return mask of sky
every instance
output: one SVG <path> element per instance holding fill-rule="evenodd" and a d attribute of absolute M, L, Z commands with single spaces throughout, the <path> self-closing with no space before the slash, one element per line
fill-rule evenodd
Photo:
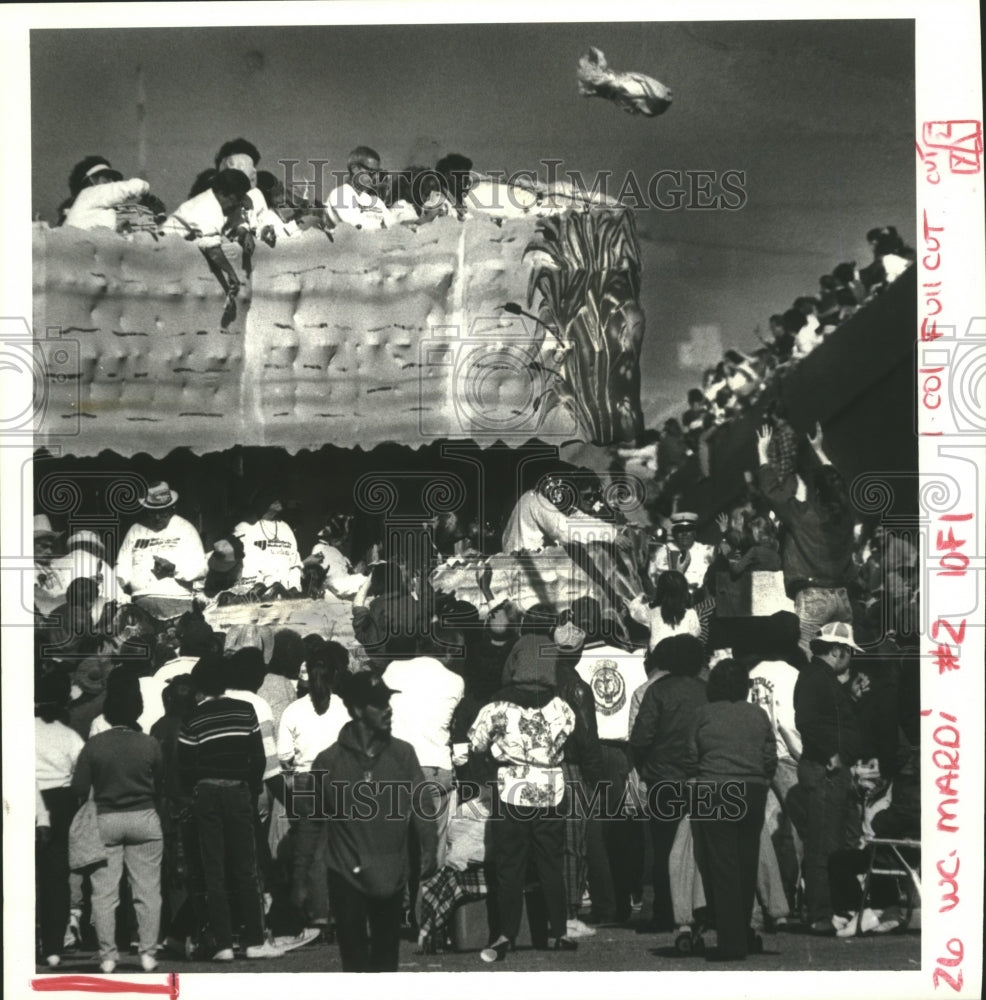
<path fill-rule="evenodd" d="M 642 357 L 642 403 L 648 423 L 681 410 L 688 390 L 723 347 L 755 348 L 771 314 L 788 308 L 797 296 L 817 292 L 818 277 L 842 261 L 871 259 L 864 233 L 876 225 L 894 224 L 912 246 L 915 238 L 914 75 L 913 21 L 843 21 L 649 23 L 355 26 L 36 30 L 31 33 L 31 205 L 36 216 L 53 222 L 73 164 L 88 153 L 104 154 L 127 176 L 138 172 L 143 158 L 153 191 L 174 209 L 224 140 L 244 134 L 262 150 L 261 168 L 277 170 L 281 158 L 329 160 L 327 171 L 344 169 L 347 151 L 359 143 L 379 149 L 385 168 L 433 162 L 449 151 L 466 153 L 479 171 L 534 171 L 545 176 L 544 160 L 560 161 L 557 172 L 579 171 L 590 185 L 599 171 L 611 171 L 607 191 L 615 196 L 632 173 L 646 197 L 647 180 L 663 171 L 710 172 L 713 196 L 727 170 L 746 198 L 740 208 L 643 208 L 637 215 L 644 267 L 641 303 L 648 318 Z M 674 90 L 673 105 L 657 119 L 630 116 L 606 101 L 577 94 L 577 59 L 591 45 L 602 49 L 612 68 L 648 73 Z M 143 83 L 144 123 L 138 123 L 138 66 Z M 662 182 L 661 194 L 672 205 L 673 177 Z"/>

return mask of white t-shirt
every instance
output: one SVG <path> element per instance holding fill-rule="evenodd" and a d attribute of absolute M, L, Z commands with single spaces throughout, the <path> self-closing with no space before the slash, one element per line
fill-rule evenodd
<path fill-rule="evenodd" d="M 750 671 L 751 686 L 749 701 L 762 707 L 769 717 L 775 734 L 778 758 L 797 761 L 801 757 L 802 747 L 801 738 L 795 723 L 794 691 L 798 676 L 798 669 L 783 661 L 762 661 Z"/>
<path fill-rule="evenodd" d="M 192 583 L 205 577 L 207 565 L 200 537 L 192 524 L 178 515 L 173 515 L 165 528 L 157 532 L 140 523 L 134 524 L 127 532 L 118 554 L 116 574 L 121 584 L 129 587 L 133 596 L 190 597 Z M 158 579 L 153 574 L 154 556 L 166 559 L 175 565 L 175 576 Z"/>
<path fill-rule="evenodd" d="M 391 696 L 390 702 L 393 712 L 392 735 L 412 744 L 422 767 L 452 768 L 450 748 L 450 725 L 453 713 L 464 694 L 464 679 L 448 669 L 436 659 L 428 656 L 420 656 L 411 659 L 392 661 L 383 673 L 383 681 L 389 687 L 399 692 Z"/>
<path fill-rule="evenodd" d="M 618 526 L 586 514 L 577 510 L 570 515 L 562 513 L 553 503 L 536 490 L 530 490 L 521 495 L 510 516 L 502 538 L 502 550 L 507 553 L 522 551 L 538 551 L 552 545 L 594 540 L 612 542 L 620 532 Z"/>
<path fill-rule="evenodd" d="M 138 199 L 149 191 L 148 181 L 137 178 L 84 187 L 76 197 L 65 218 L 65 225 L 85 230 L 107 228 L 115 231 L 117 218 L 115 207 L 129 201 Z"/>
<path fill-rule="evenodd" d="M 163 664 L 153 675 L 154 679 L 159 681 L 165 686 L 176 677 L 190 673 L 200 658 L 195 656 L 180 656 Z"/>
<path fill-rule="evenodd" d="M 244 548 L 243 566 L 240 583 L 248 588 L 259 582 L 268 587 L 277 582 L 288 589 L 301 587 L 301 561 L 293 531 L 285 521 L 258 520 L 254 525 L 243 521 L 234 528 L 233 534 L 242 540 Z"/>
<path fill-rule="evenodd" d="M 597 727 L 599 739 L 627 742 L 629 738 L 629 720 L 631 696 L 647 679 L 643 651 L 628 652 L 617 647 L 599 646 L 585 649 L 576 668 L 578 674 L 592 690 L 595 702 Z"/>
<path fill-rule="evenodd" d="M 227 220 L 220 203 L 211 189 L 203 192 L 182 203 L 167 219 L 162 226 L 162 232 L 178 234 L 186 239 L 197 233 L 196 242 L 200 247 L 219 246 L 222 241 L 222 232 Z"/>
<path fill-rule="evenodd" d="M 369 230 L 374 230 L 391 227 L 396 223 L 392 213 L 380 197 L 372 193 L 357 190 L 347 181 L 330 192 L 326 204 L 336 211 L 340 220 L 347 224 Z"/>
<path fill-rule="evenodd" d="M 326 542 L 317 542 L 312 549 L 311 556 L 322 555 L 319 565 L 326 571 L 325 582 L 327 600 L 335 597 L 352 599 L 369 578 L 363 574 L 354 574 L 349 560 L 335 547 Z"/>
<path fill-rule="evenodd" d="M 633 600 L 627 607 L 632 618 L 650 629 L 649 649 L 653 650 L 659 642 L 671 637 L 684 634 L 701 637 L 701 625 L 697 613 L 691 608 L 687 609 L 681 621 L 677 626 L 671 625 L 664 621 L 660 607 L 650 607 L 647 598 L 642 595 Z"/>
<path fill-rule="evenodd" d="M 78 757 L 84 745 L 82 738 L 71 728 L 58 721 L 48 723 L 35 716 L 35 754 L 36 782 L 39 790 L 69 787 Z"/>
<path fill-rule="evenodd" d="M 296 772 L 308 772 L 315 758 L 321 751 L 336 743 L 341 729 L 351 718 L 339 695 L 333 694 L 326 712 L 320 716 L 316 713 L 310 696 L 306 696 L 291 703 L 283 712 L 278 730 L 276 747 L 278 756 L 283 766 L 292 764 Z"/>

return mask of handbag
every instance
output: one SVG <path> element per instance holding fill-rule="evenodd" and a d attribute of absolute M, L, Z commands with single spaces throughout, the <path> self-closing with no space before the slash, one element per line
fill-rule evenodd
<path fill-rule="evenodd" d="M 70 824 L 68 839 L 69 868 L 73 873 L 87 873 L 108 864 L 108 856 L 99 831 L 98 818 L 95 802 L 91 795 L 89 799 L 80 806 Z"/>

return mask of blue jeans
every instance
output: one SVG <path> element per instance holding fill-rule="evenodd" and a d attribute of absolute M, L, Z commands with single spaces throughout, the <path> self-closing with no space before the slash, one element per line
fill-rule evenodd
<path fill-rule="evenodd" d="M 232 947 L 233 932 L 227 888 L 227 879 L 236 895 L 239 916 L 244 926 L 243 945 L 248 946 L 263 944 L 263 905 L 260 893 L 255 840 L 255 819 L 256 797 L 244 782 L 218 783 L 199 781 L 195 788 L 193 812 L 198 830 L 199 846 L 205 880 L 206 908 L 217 951 Z"/>
<path fill-rule="evenodd" d="M 829 859 L 834 852 L 846 846 L 846 834 L 851 808 L 851 777 L 848 768 L 843 767 L 831 773 L 827 772 L 825 765 L 803 759 L 798 764 L 799 785 L 803 792 L 807 813 L 805 835 L 803 869 L 808 923 L 829 919 L 833 912 L 830 893 L 828 869 Z"/>
<path fill-rule="evenodd" d="M 810 656 L 810 641 L 817 636 L 819 629 L 827 623 L 837 621 L 852 622 L 852 609 L 846 588 L 805 587 L 796 593 L 794 600 L 796 613 L 799 619 L 801 636 L 800 645 Z"/>

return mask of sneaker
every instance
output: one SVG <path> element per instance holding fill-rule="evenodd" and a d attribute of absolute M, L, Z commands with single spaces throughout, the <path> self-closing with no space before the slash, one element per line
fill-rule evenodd
<path fill-rule="evenodd" d="M 837 933 L 845 929 L 855 918 L 855 914 L 847 916 L 839 914 L 834 914 L 831 919 L 831 922 Z"/>
<path fill-rule="evenodd" d="M 505 958 L 506 954 L 510 948 L 510 943 L 508 939 L 501 937 L 498 941 L 480 952 L 480 957 L 483 962 L 488 963 L 493 963 L 501 961 Z"/>
<path fill-rule="evenodd" d="M 234 961 L 234 952 L 232 948 L 225 948 L 216 952 L 212 957 L 212 961 L 217 962 L 230 962 Z"/>
<path fill-rule="evenodd" d="M 566 936 L 573 939 L 576 938 L 595 936 L 597 932 L 595 928 L 589 926 L 577 918 L 569 918 L 566 924 Z"/>
<path fill-rule="evenodd" d="M 248 946 L 245 953 L 247 959 L 273 959 L 282 957 L 284 954 L 284 950 L 267 941 L 259 945 Z"/>
<path fill-rule="evenodd" d="M 105 960 L 100 963 L 100 971 L 104 974 L 110 974 L 114 972 L 117 964 L 115 960 Z"/>
<path fill-rule="evenodd" d="M 153 954 L 148 952 L 144 952 L 139 955 L 140 960 L 140 964 L 143 971 L 148 973 L 152 972 L 156 969 L 158 964 Z"/>
<path fill-rule="evenodd" d="M 292 936 L 275 936 L 273 940 L 275 947 L 279 948 L 284 952 L 286 952 L 300 948 L 312 943 L 320 937 L 321 931 L 318 927 L 307 927 L 301 931 L 298 935 Z"/>
<path fill-rule="evenodd" d="M 53 968 L 60 966 L 60 956 L 57 954 L 53 954 L 45 957 L 45 962 L 48 967 Z"/>
<path fill-rule="evenodd" d="M 643 903 L 643 897 L 641 896 L 631 895 L 631 911 L 634 913 L 638 913 L 641 911 Z"/>

